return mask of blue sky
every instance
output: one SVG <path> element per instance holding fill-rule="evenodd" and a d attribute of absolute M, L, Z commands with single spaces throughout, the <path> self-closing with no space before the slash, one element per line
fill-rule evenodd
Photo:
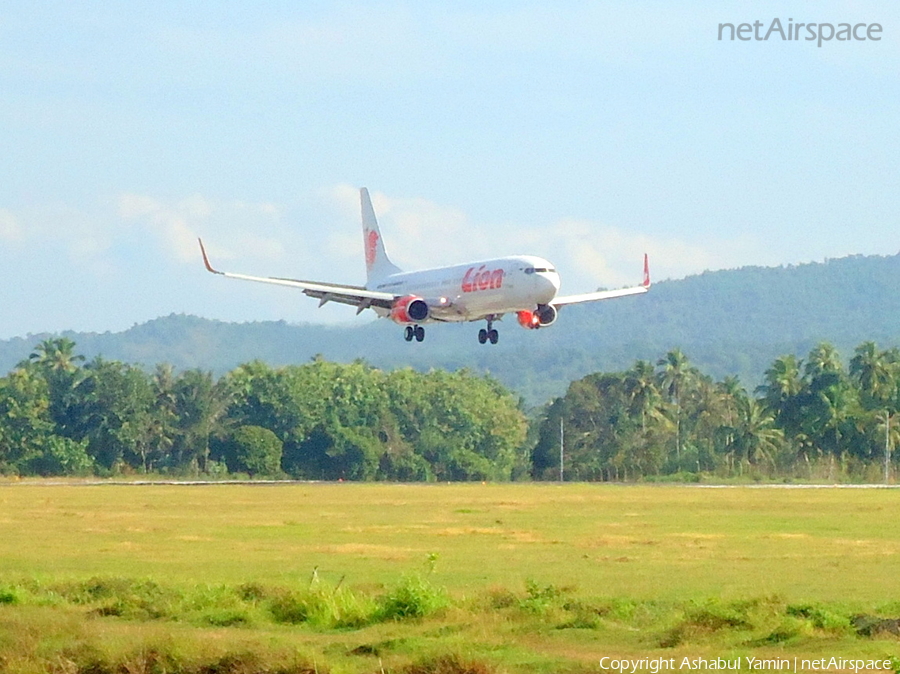
<path fill-rule="evenodd" d="M 230 271 L 357 283 L 364 281 L 357 187 L 370 187 L 389 253 L 405 269 L 518 253 L 542 254 L 558 266 L 566 294 L 639 281 L 641 255 L 648 251 L 656 280 L 745 265 L 792 264 L 851 254 L 896 254 L 900 248 L 900 130 L 900 6 L 892 2 L 397 2 L 0 2 L 0 297 L 0 338 L 63 329 L 114 331 L 175 311 L 225 320 L 360 321 L 348 307 L 317 307 L 298 292 L 213 277 L 202 269 L 195 237 L 203 236 L 215 264 Z M 717 24 L 768 21 L 881 23 L 882 40 L 841 42 L 717 41 Z"/>

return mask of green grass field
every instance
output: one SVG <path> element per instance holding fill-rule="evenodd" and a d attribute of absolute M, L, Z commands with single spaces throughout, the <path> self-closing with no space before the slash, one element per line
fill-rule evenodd
<path fill-rule="evenodd" d="M 863 613 L 867 620 L 900 617 L 900 491 L 891 489 L 780 489 L 530 484 L 383 485 L 361 484 L 83 486 L 36 483 L 0 486 L 0 671 L 178 672 L 325 671 L 338 672 L 599 671 L 601 657 L 847 656 L 877 658 L 900 656 L 900 639 L 887 631 L 864 636 L 852 617 Z"/>

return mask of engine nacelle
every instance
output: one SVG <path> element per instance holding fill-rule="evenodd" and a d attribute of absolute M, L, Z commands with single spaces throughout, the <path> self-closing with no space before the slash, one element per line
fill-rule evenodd
<path fill-rule="evenodd" d="M 520 325 L 527 329 L 535 329 L 551 325 L 556 321 L 558 314 L 557 309 L 552 305 L 538 305 L 535 311 L 521 311 L 517 312 L 517 319 Z"/>
<path fill-rule="evenodd" d="M 558 309 L 554 306 L 549 304 L 547 305 L 538 305 L 536 315 L 538 316 L 540 323 L 540 327 L 546 327 L 551 325 L 556 322 L 558 315 Z"/>
<path fill-rule="evenodd" d="M 517 311 L 517 318 L 518 322 L 523 328 L 530 329 L 537 329 L 540 325 L 540 318 L 532 311 Z"/>
<path fill-rule="evenodd" d="M 430 311 L 429 306 L 425 300 L 420 297 L 412 295 L 408 295 L 397 299 L 392 306 L 390 313 L 390 317 L 394 322 L 402 324 L 417 323 L 424 321 L 429 317 Z"/>

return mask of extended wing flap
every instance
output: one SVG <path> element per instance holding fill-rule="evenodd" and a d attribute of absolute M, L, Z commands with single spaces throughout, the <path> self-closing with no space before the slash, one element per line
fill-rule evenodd
<path fill-rule="evenodd" d="M 316 290 L 312 289 L 303 289 L 303 293 L 308 296 L 320 300 L 319 305 L 320 307 L 329 302 L 333 302 L 357 307 L 360 312 L 366 308 L 375 307 L 390 309 L 394 301 L 394 296 L 389 296 L 389 299 L 374 298 L 363 296 L 345 291 L 339 293 L 336 289 L 327 291 Z"/>

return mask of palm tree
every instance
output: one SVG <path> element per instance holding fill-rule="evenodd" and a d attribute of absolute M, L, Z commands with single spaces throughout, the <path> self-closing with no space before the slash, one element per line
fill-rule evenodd
<path fill-rule="evenodd" d="M 72 423 L 71 408 L 78 388 L 84 378 L 84 373 L 77 363 L 85 361 L 85 357 L 74 352 L 77 343 L 65 337 L 47 339 L 39 343 L 26 360 L 19 363 L 19 369 L 31 369 L 38 372 L 45 380 L 49 387 L 50 414 L 57 427 L 59 434 L 69 437 Z"/>
<path fill-rule="evenodd" d="M 631 370 L 626 372 L 624 381 L 625 389 L 630 405 L 630 413 L 635 414 L 640 413 L 642 434 L 646 434 L 646 416 L 656 404 L 660 396 L 656 384 L 655 370 L 653 364 L 644 360 L 637 360 Z"/>
<path fill-rule="evenodd" d="M 820 436 L 820 445 L 830 438 L 832 451 L 835 456 L 840 456 L 842 452 L 842 440 L 845 429 L 850 428 L 849 424 L 854 419 L 853 411 L 857 404 L 853 388 L 836 384 L 818 392 L 818 415 L 813 417 L 812 420 Z"/>
<path fill-rule="evenodd" d="M 680 458 L 682 441 L 681 440 L 681 425 L 682 409 L 681 404 L 682 396 L 686 387 L 693 379 L 697 371 L 690 365 L 687 357 L 681 350 L 676 348 L 668 352 L 665 357 L 660 359 L 657 364 L 663 368 L 659 375 L 660 388 L 669 399 L 674 408 L 675 435 L 676 445 L 676 458 Z"/>
<path fill-rule="evenodd" d="M 896 386 L 896 365 L 890 361 L 888 352 L 878 352 L 875 343 L 871 341 L 867 341 L 855 348 L 855 356 L 851 359 L 849 372 L 852 379 L 858 386 L 863 395 L 863 399 L 873 403 L 873 406 L 880 406 L 892 397 Z"/>
<path fill-rule="evenodd" d="M 749 397 L 738 400 L 738 420 L 735 430 L 735 443 L 750 463 L 754 464 L 763 459 L 774 466 L 774 456 L 781 446 L 784 435 L 782 430 L 777 427 L 773 414 L 758 401 Z"/>
<path fill-rule="evenodd" d="M 800 393 L 802 386 L 801 368 L 802 360 L 798 360 L 794 354 L 779 356 L 765 373 L 765 383 L 756 390 L 764 394 L 766 402 L 773 411 L 779 411 L 785 400 Z"/>
<path fill-rule="evenodd" d="M 803 411 L 804 431 L 821 447 L 830 447 L 833 456 L 841 457 L 844 450 L 842 440 L 848 433 L 856 432 L 853 423 L 854 411 L 858 406 L 856 391 L 851 385 L 846 375 L 839 354 L 833 345 L 823 342 L 814 347 L 809 353 L 804 371 L 806 388 Z"/>
<path fill-rule="evenodd" d="M 716 402 L 715 413 L 710 415 L 709 422 L 713 425 L 712 434 L 715 441 L 716 451 L 722 453 L 731 471 L 735 448 L 735 432 L 739 411 L 739 406 L 748 396 L 746 389 L 741 385 L 739 377 L 735 376 L 727 376 L 722 381 L 715 384 Z"/>
<path fill-rule="evenodd" d="M 200 469 L 205 472 L 208 468 L 209 452 L 209 440 L 211 436 L 224 431 L 226 423 L 225 419 L 231 400 L 231 392 L 225 379 L 215 382 L 211 373 L 198 370 L 189 370 L 179 375 L 174 388 L 177 406 L 181 454 L 180 463 L 197 462 Z"/>
<path fill-rule="evenodd" d="M 175 443 L 177 416 L 177 401 L 175 388 L 176 380 L 173 367 L 169 363 L 157 364 L 156 370 L 150 379 L 154 400 L 154 405 L 148 423 L 146 439 L 139 449 L 144 470 L 148 472 L 161 463 L 165 463 L 170 456 Z"/>
<path fill-rule="evenodd" d="M 871 427 L 870 435 L 876 447 L 884 444 L 884 480 L 886 484 L 889 480 L 891 451 L 897 431 L 895 422 L 897 381 L 898 368 L 894 352 L 878 352 L 874 342 L 867 341 L 857 347 L 853 358 L 850 363 L 850 377 L 858 385 L 860 401 L 867 410 L 882 408 L 879 413 L 863 415 L 863 424 Z"/>
<path fill-rule="evenodd" d="M 792 440 L 796 440 L 802 429 L 803 405 L 806 384 L 801 373 L 803 362 L 792 354 L 777 357 L 772 365 L 765 373 L 765 383 L 757 388 L 756 392 L 763 395 L 763 403 L 773 414 L 779 425 Z"/>
<path fill-rule="evenodd" d="M 804 374 L 813 388 L 832 385 L 843 376 L 843 366 L 839 355 L 835 347 L 831 343 L 823 342 L 812 349 L 807 358 Z"/>
<path fill-rule="evenodd" d="M 76 355 L 74 351 L 76 344 L 73 340 L 65 337 L 47 339 L 38 344 L 25 362 L 34 364 L 44 371 L 73 373 L 77 368 L 76 362 L 85 360 L 84 355 Z"/>

